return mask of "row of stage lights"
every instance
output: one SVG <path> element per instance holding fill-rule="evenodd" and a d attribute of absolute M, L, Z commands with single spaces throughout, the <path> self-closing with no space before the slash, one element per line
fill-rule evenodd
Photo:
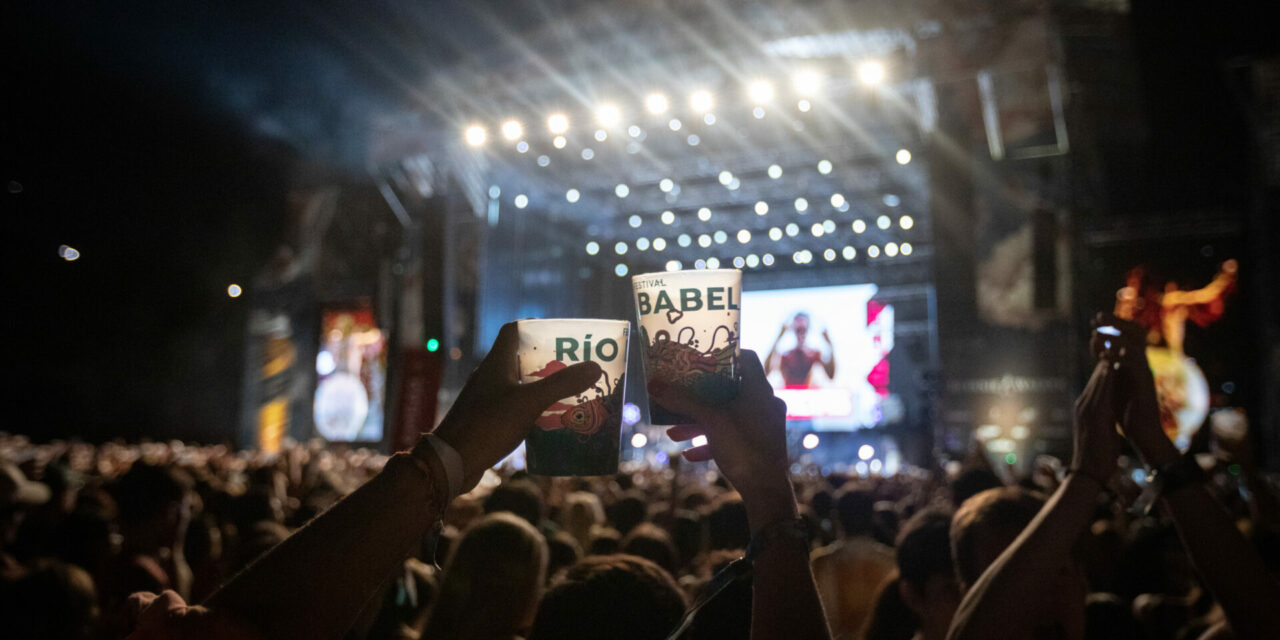
<path fill-rule="evenodd" d="M 782 240 L 784 236 L 789 237 L 799 236 L 802 231 L 799 224 L 793 222 L 782 226 L 771 227 L 767 233 L 769 239 L 775 242 Z M 703 248 L 708 248 L 715 244 L 726 244 L 730 235 L 724 230 L 717 230 L 712 233 L 699 234 L 696 238 L 696 243 Z M 642 252 L 651 249 L 660 252 L 667 248 L 667 239 L 660 237 L 651 240 L 645 237 L 640 237 L 634 241 L 635 249 Z M 817 238 L 836 233 L 838 226 L 835 221 L 828 219 L 810 224 L 809 231 L 813 237 Z M 738 230 L 734 236 L 739 244 L 748 244 L 754 237 L 750 229 L 743 228 Z M 690 247 L 695 241 L 695 237 L 687 233 L 680 233 L 674 241 L 682 248 Z M 876 220 L 877 229 L 886 230 L 892 228 L 892 221 L 888 215 L 879 215 Z M 864 233 L 868 229 L 866 221 L 859 219 L 853 221 L 850 225 L 851 230 L 858 235 Z M 909 215 L 902 215 L 898 221 L 899 228 L 910 231 L 914 226 L 914 218 Z M 617 241 L 614 246 L 614 250 L 617 255 L 626 255 L 632 246 L 624 241 Z M 585 250 L 588 255 L 595 255 L 600 252 L 599 242 L 591 241 L 586 244 Z M 633 222 L 639 216 L 632 216 Z M 638 227 L 638 223 L 631 226 Z"/>
<path fill-rule="evenodd" d="M 873 260 L 883 256 L 890 258 L 912 255 L 914 248 L 910 242 L 901 243 L 887 242 L 882 249 L 874 244 L 867 247 L 864 253 Z M 759 255 L 753 253 L 745 256 L 736 256 L 726 262 L 736 268 L 748 268 L 752 269 L 770 267 L 778 263 L 779 259 L 769 252 Z M 822 251 L 821 258 L 831 264 L 841 258 L 848 262 L 855 260 L 859 252 L 854 247 L 847 245 L 838 251 L 834 248 L 827 248 Z M 806 265 L 814 263 L 816 256 L 810 249 L 803 249 L 794 252 L 790 258 L 797 265 Z M 697 270 L 721 268 L 725 264 L 718 257 L 694 260 L 691 267 Z M 666 271 L 680 271 L 686 267 L 682 261 L 675 259 L 666 262 L 664 266 Z M 616 263 L 614 270 L 616 276 L 623 277 L 628 275 L 630 269 L 626 263 Z M 593 242 L 588 244 L 588 254 L 590 252 Z"/>
<path fill-rule="evenodd" d="M 825 77 L 813 70 L 801 70 L 792 77 L 792 86 L 799 99 L 796 104 L 799 111 L 808 112 L 812 106 L 810 99 L 822 93 Z M 745 94 L 754 107 L 753 114 L 757 119 L 764 117 L 764 107 L 776 103 L 777 91 L 773 83 L 765 79 L 758 79 L 745 85 Z M 607 136 L 606 129 L 619 126 L 623 119 L 623 112 L 615 103 L 605 102 L 593 109 L 596 122 L 602 128 L 596 132 L 596 139 L 603 141 Z M 869 86 L 879 85 L 887 78 L 887 72 L 882 62 L 867 59 L 856 67 L 855 75 L 862 84 Z M 546 130 L 556 137 L 556 148 L 564 148 L 564 136 L 570 129 L 570 118 L 565 112 L 554 112 L 546 118 Z M 688 107 L 698 114 L 709 117 L 716 104 L 716 97 L 708 90 L 698 89 L 688 96 Z M 671 101 L 665 93 L 651 92 L 644 99 L 644 110 L 654 116 L 661 116 L 672 109 Z M 481 147 L 489 141 L 489 132 L 482 124 L 474 123 L 464 128 L 463 137 L 468 146 Z M 515 119 L 509 119 L 500 124 L 500 133 L 506 141 L 522 143 L 526 133 L 524 124 Z M 670 122 L 672 130 L 680 129 L 679 119 Z M 714 123 L 714 119 L 709 119 L 708 124 Z"/>

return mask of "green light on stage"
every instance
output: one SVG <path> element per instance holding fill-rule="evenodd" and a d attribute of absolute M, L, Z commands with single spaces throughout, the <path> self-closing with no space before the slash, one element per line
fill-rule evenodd
<path fill-rule="evenodd" d="M 1242 471 L 1242 467 L 1239 463 L 1234 463 L 1229 465 L 1227 469 L 1229 474 L 1235 476 L 1239 476 Z"/>
<path fill-rule="evenodd" d="M 1017 455 L 1011 452 L 1006 454 L 1005 458 L 1005 462 L 1010 465 L 1013 465 L 1017 463 Z"/>
<path fill-rule="evenodd" d="M 426 341 L 426 349 L 430 352 L 434 352 L 438 351 L 440 347 L 440 343 L 438 339 L 432 338 Z"/>

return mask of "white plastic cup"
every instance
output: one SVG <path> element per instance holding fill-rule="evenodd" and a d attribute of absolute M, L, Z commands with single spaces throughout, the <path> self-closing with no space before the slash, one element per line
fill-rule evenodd
<path fill-rule="evenodd" d="M 531 319 L 517 321 L 519 340 L 518 358 L 521 383 L 533 382 L 574 364 L 587 361 L 598 362 L 603 372 L 596 384 L 578 396 L 561 399 L 540 415 L 526 439 L 526 458 L 530 474 L 557 476 L 582 476 L 615 474 L 618 467 L 620 433 L 630 322 L 623 320 L 575 319 Z"/>
<path fill-rule="evenodd" d="M 735 269 L 664 272 L 637 275 L 632 278 L 635 303 L 641 331 L 643 363 L 647 382 L 658 381 L 683 387 L 708 404 L 717 405 L 726 403 L 736 396 L 739 376 L 740 336 L 741 271 Z M 688 418 L 667 411 L 650 400 L 651 423 L 658 425 L 689 423 Z"/>

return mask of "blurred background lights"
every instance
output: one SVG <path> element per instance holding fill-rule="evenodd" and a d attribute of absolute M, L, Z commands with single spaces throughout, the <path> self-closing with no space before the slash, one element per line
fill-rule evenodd
<path fill-rule="evenodd" d="M 766 80 L 755 80 L 748 85 L 748 95 L 754 104 L 758 105 L 770 102 L 774 98 L 775 92 L 772 83 Z"/>
<path fill-rule="evenodd" d="M 635 424 L 641 420 L 641 412 L 639 407 L 633 403 L 624 403 L 622 410 L 622 420 L 623 424 L 630 426 Z"/>
<path fill-rule="evenodd" d="M 650 241 L 646 238 L 642 237 L 635 240 L 634 244 L 639 251 L 646 251 L 650 246 Z"/>
<path fill-rule="evenodd" d="M 682 263 L 678 260 L 671 260 L 666 263 L 665 267 L 666 271 L 678 271 L 682 269 Z"/>
<path fill-rule="evenodd" d="M 243 292 L 241 286 L 233 283 L 228 286 L 226 291 L 228 296 L 232 298 L 238 298 Z"/>
<path fill-rule="evenodd" d="M 759 201 L 755 203 L 754 208 L 755 213 L 760 216 L 766 215 L 769 211 L 769 207 L 767 203 L 763 201 Z"/>
<path fill-rule="evenodd" d="M 825 233 L 834 233 L 836 229 L 836 224 L 833 220 L 827 219 L 822 222 L 822 227 Z"/>
<path fill-rule="evenodd" d="M 820 74 L 813 70 L 806 69 L 798 72 L 793 76 L 793 87 L 797 93 L 803 96 L 812 96 L 820 91 L 822 83 L 822 78 Z"/>
<path fill-rule="evenodd" d="M 693 438 L 691 442 L 693 447 L 706 446 L 708 443 L 708 438 L 704 435 L 700 435 Z"/>
<path fill-rule="evenodd" d="M 833 207 L 838 208 L 846 202 L 845 198 L 842 194 L 838 193 L 834 193 L 830 198 L 830 202 Z"/>
<path fill-rule="evenodd" d="M 630 136 L 634 138 L 641 137 L 642 131 L 639 126 L 635 125 L 631 125 L 627 131 Z"/>
<path fill-rule="evenodd" d="M 77 260 L 80 256 L 80 252 L 74 248 L 64 244 L 58 248 L 58 256 L 69 262 Z"/>
<path fill-rule="evenodd" d="M 660 219 L 662 223 L 666 225 L 670 225 L 674 223 L 675 219 L 675 215 L 671 210 L 666 210 L 661 213 Z"/>
<path fill-rule="evenodd" d="M 721 184 L 727 186 L 735 179 L 732 173 L 726 170 L 723 170 L 718 175 L 718 180 Z"/>
<path fill-rule="evenodd" d="M 842 250 L 842 257 L 846 260 L 852 261 L 856 256 L 856 250 L 851 246 L 845 246 Z"/>
<path fill-rule="evenodd" d="M 742 229 L 737 232 L 736 237 L 739 243 L 744 244 L 748 243 L 751 239 L 752 235 L 750 231 L 746 229 Z"/>
<path fill-rule="evenodd" d="M 712 243 L 712 237 L 706 234 L 700 234 L 697 241 L 700 247 L 706 248 L 710 247 Z"/>
<path fill-rule="evenodd" d="M 853 221 L 851 227 L 854 232 L 860 234 L 866 231 L 866 225 L 865 221 L 860 219 Z"/>
<path fill-rule="evenodd" d="M 717 120 L 716 116 L 712 113 L 706 113 L 703 118 L 704 123 L 709 126 L 715 124 Z"/>
<path fill-rule="evenodd" d="M 525 153 L 529 150 L 529 146 L 527 142 L 522 140 L 516 144 L 516 148 L 517 152 L 521 153 Z"/>
<path fill-rule="evenodd" d="M 742 268 L 745 266 L 746 262 L 744 258 L 739 256 L 733 258 L 732 264 L 733 264 L 735 268 Z"/>
<path fill-rule="evenodd" d="M 706 264 L 708 269 L 717 269 L 721 266 L 719 259 L 715 257 L 707 258 Z"/>
<path fill-rule="evenodd" d="M 550 132 L 557 135 L 566 133 L 569 128 L 569 121 L 567 116 L 562 113 L 557 113 L 549 116 L 547 120 L 547 127 Z"/>
<path fill-rule="evenodd" d="M 813 223 L 810 228 L 811 234 L 815 237 L 821 237 L 824 233 L 824 229 L 822 223 Z"/>
<path fill-rule="evenodd" d="M 880 253 L 880 249 L 875 245 L 870 245 L 867 249 L 867 253 L 869 257 L 874 258 L 879 257 Z"/>
<path fill-rule="evenodd" d="M 651 114 L 658 115 L 665 113 L 669 107 L 669 103 L 667 97 L 661 93 L 649 93 L 645 99 L 645 107 Z"/>
<path fill-rule="evenodd" d="M 663 238 L 655 238 L 652 242 L 652 246 L 655 251 L 664 251 L 667 245 L 667 241 Z"/>
<path fill-rule="evenodd" d="M 584 148 L 581 152 L 581 156 L 583 160 L 589 160 L 593 159 L 594 155 L 594 151 L 590 148 Z"/>
<path fill-rule="evenodd" d="M 883 462 L 879 459 L 872 459 L 869 464 L 869 471 L 874 474 L 877 474 L 881 472 L 883 468 Z"/>
<path fill-rule="evenodd" d="M 563 149 L 567 144 L 567 139 L 561 135 L 557 135 L 553 140 L 553 146 L 557 149 Z"/>
<path fill-rule="evenodd" d="M 914 221 L 911 215 L 902 215 L 899 220 L 899 224 L 902 229 L 907 230 L 911 229 L 914 225 Z"/>
<path fill-rule="evenodd" d="M 679 119 L 673 118 L 668 123 L 668 127 L 673 131 L 678 131 L 682 128 L 682 123 Z"/>
<path fill-rule="evenodd" d="M 811 104 L 808 100 L 802 99 L 797 102 L 797 109 L 802 112 L 809 112 L 811 108 Z"/>
<path fill-rule="evenodd" d="M 596 109 L 596 118 L 599 125 L 606 127 L 611 127 L 617 125 L 621 119 L 621 111 L 615 104 L 603 104 Z"/>
<path fill-rule="evenodd" d="M 682 248 L 690 246 L 692 240 L 689 234 L 680 234 L 677 238 L 677 244 Z"/>
<path fill-rule="evenodd" d="M 595 131 L 594 136 L 595 139 L 600 142 L 606 141 L 608 137 L 608 132 L 603 129 L 599 129 Z"/>
<path fill-rule="evenodd" d="M 819 173 L 824 175 L 829 174 L 832 170 L 832 163 L 828 160 L 824 159 L 819 161 L 817 165 L 817 169 Z"/>
<path fill-rule="evenodd" d="M 783 236 L 783 232 L 781 228 L 777 227 L 771 227 L 768 233 L 768 237 L 772 240 L 777 241 L 781 240 Z"/>
<path fill-rule="evenodd" d="M 585 245 L 585 250 L 588 255 L 595 255 L 599 252 L 600 246 L 596 241 L 590 241 Z"/>
<path fill-rule="evenodd" d="M 722 244 L 727 241 L 728 237 L 725 231 L 721 230 L 714 231 L 713 237 L 716 244 Z"/>
<path fill-rule="evenodd" d="M 674 183 L 672 179 L 668 178 L 664 178 L 659 181 L 659 187 L 660 191 L 666 193 L 671 191 L 674 187 Z"/>
<path fill-rule="evenodd" d="M 625 184 L 618 184 L 615 188 L 615 195 L 619 198 L 626 198 L 630 192 L 629 187 Z"/>
<path fill-rule="evenodd" d="M 837 252 L 833 249 L 829 248 L 823 251 L 823 255 L 824 259 L 829 262 L 835 260 L 837 256 Z"/>
<path fill-rule="evenodd" d="M 885 205 L 889 207 L 895 207 L 899 206 L 900 202 L 900 198 L 896 195 L 892 194 L 887 194 L 883 196 L 882 200 Z"/>
<path fill-rule="evenodd" d="M 704 221 L 710 221 L 712 213 L 710 209 L 706 207 L 701 207 L 697 212 L 697 216 L 699 220 Z"/>
<path fill-rule="evenodd" d="M 904 148 L 903 148 L 896 151 L 895 158 L 896 162 L 901 165 L 906 165 L 911 161 L 912 155 L 910 151 Z"/>
<path fill-rule="evenodd" d="M 813 433 L 809 433 L 804 436 L 801 443 L 804 449 L 811 450 L 817 447 L 820 443 L 820 439 L 818 435 Z"/>
<path fill-rule="evenodd" d="M 761 257 L 761 261 L 763 265 L 768 266 L 772 266 L 775 262 L 774 256 L 770 253 L 766 253 Z"/>
<path fill-rule="evenodd" d="M 873 60 L 865 61 L 858 65 L 857 72 L 858 78 L 863 84 L 870 85 L 875 85 L 884 81 L 886 76 L 886 71 L 882 63 Z"/>
<path fill-rule="evenodd" d="M 642 448 L 646 446 L 648 442 L 648 438 L 645 434 L 636 432 L 632 437 L 630 442 L 633 448 Z"/>
<path fill-rule="evenodd" d="M 639 228 L 642 223 L 642 218 L 638 215 L 632 214 L 628 219 L 628 223 L 630 227 L 635 228 Z"/>
<path fill-rule="evenodd" d="M 704 113 L 710 110 L 713 106 L 714 101 L 711 92 L 704 90 L 698 90 L 690 95 L 689 103 L 691 108 L 698 113 Z"/>
<path fill-rule="evenodd" d="M 898 248 L 897 244 L 893 242 L 885 243 L 884 252 L 887 257 L 896 257 L 898 253 Z"/>
<path fill-rule="evenodd" d="M 869 444 L 863 444 L 858 448 L 857 453 L 859 460 L 870 460 L 875 454 L 875 447 Z"/>
<path fill-rule="evenodd" d="M 773 164 L 768 167 L 767 171 L 767 175 L 772 179 L 777 179 L 781 177 L 783 173 L 783 170 L 781 166 L 777 164 Z"/>
<path fill-rule="evenodd" d="M 801 197 L 794 200 L 794 207 L 797 212 L 805 212 L 808 208 L 808 202 L 806 198 Z"/>
<path fill-rule="evenodd" d="M 757 119 L 762 119 L 765 117 L 766 113 L 763 107 L 758 106 L 753 108 L 752 115 Z"/>
<path fill-rule="evenodd" d="M 691 146 L 697 146 L 701 141 L 700 137 L 696 134 L 690 134 L 686 139 L 687 144 Z"/>
<path fill-rule="evenodd" d="M 621 277 L 625 276 L 628 272 L 628 267 L 624 264 L 620 263 L 615 266 L 614 272 L 616 276 Z"/>
<path fill-rule="evenodd" d="M 487 134 L 484 128 L 478 125 L 472 125 L 466 128 L 464 135 L 466 143 L 473 147 L 478 147 L 484 144 L 487 138 Z"/>
<path fill-rule="evenodd" d="M 628 249 L 628 245 L 625 241 L 620 241 L 615 244 L 615 253 L 619 255 L 623 255 L 627 253 Z"/>
<path fill-rule="evenodd" d="M 326 350 L 322 350 L 317 354 L 316 365 L 317 373 L 322 376 L 332 374 L 336 369 L 336 363 L 332 353 Z"/>
<path fill-rule="evenodd" d="M 515 196 L 513 200 L 514 205 L 519 209 L 523 209 L 527 207 L 529 203 L 528 197 L 524 194 L 520 194 Z"/>
<path fill-rule="evenodd" d="M 879 229 L 883 230 L 887 230 L 891 226 L 891 222 L 890 218 L 886 215 L 881 215 L 877 217 L 876 224 Z"/>
<path fill-rule="evenodd" d="M 566 191 L 566 200 L 570 203 L 575 203 L 579 201 L 580 197 L 580 192 L 576 189 L 572 188 Z"/>
<path fill-rule="evenodd" d="M 760 261 L 759 257 L 755 254 L 749 254 L 745 260 L 746 265 L 751 268 L 755 268 L 759 265 Z"/>
<path fill-rule="evenodd" d="M 795 223 L 790 223 L 786 225 L 785 232 L 787 236 L 791 237 L 795 237 L 799 232 L 799 226 Z"/>
<path fill-rule="evenodd" d="M 900 245 L 900 253 L 905 256 L 907 255 L 911 255 L 913 251 L 913 246 L 909 243 L 905 242 Z"/>
<path fill-rule="evenodd" d="M 518 121 L 512 120 L 508 120 L 502 124 L 501 131 L 504 138 L 509 141 L 515 141 L 522 137 L 523 133 L 523 126 Z"/>
<path fill-rule="evenodd" d="M 702 259 L 697 259 L 694 263 L 694 268 L 698 270 L 702 270 L 706 268 L 706 261 Z"/>

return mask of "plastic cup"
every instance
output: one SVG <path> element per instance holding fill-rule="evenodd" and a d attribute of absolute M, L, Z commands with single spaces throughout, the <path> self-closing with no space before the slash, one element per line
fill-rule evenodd
<path fill-rule="evenodd" d="M 527 468 L 531 474 L 554 476 L 582 476 L 615 474 L 618 468 L 620 431 L 630 323 L 624 320 L 574 319 L 533 319 L 518 321 L 520 379 L 522 383 L 533 382 L 574 364 L 586 361 L 598 362 L 603 372 L 596 385 L 577 396 L 561 399 L 541 414 L 526 439 Z"/>
<path fill-rule="evenodd" d="M 740 335 L 741 270 L 729 269 L 666 272 L 636 275 L 632 278 L 633 288 L 642 340 L 643 363 L 647 382 L 656 380 L 683 387 L 708 404 L 717 405 L 726 403 L 736 397 L 739 375 Z M 658 425 L 670 425 L 690 422 L 688 418 L 667 411 L 650 400 L 651 423 Z"/>

